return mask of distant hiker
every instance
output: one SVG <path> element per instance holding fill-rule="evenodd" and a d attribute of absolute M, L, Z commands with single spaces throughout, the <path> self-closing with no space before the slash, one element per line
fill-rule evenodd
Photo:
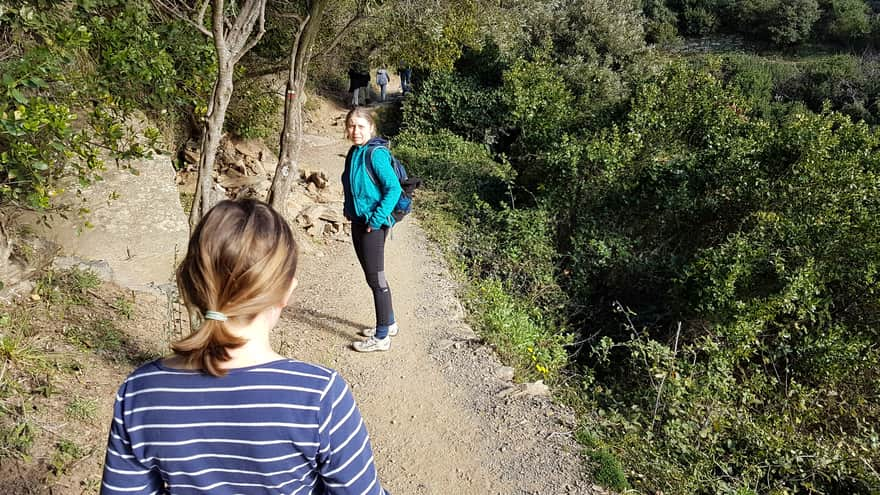
<path fill-rule="evenodd" d="M 349 69 L 348 74 L 350 83 L 349 90 L 352 94 L 351 106 L 354 107 L 367 104 L 367 87 L 370 81 L 370 73 L 357 67 L 353 64 Z"/>
<path fill-rule="evenodd" d="M 384 66 L 377 70 L 377 82 L 380 87 L 380 101 L 384 102 L 386 99 L 386 87 L 389 81 L 389 76 L 387 71 Z"/>
<path fill-rule="evenodd" d="M 116 397 L 100 491 L 101 495 L 158 494 L 308 493 L 330 495 L 387 495 L 378 481 L 371 444 L 361 416 L 347 383 L 334 370 L 280 356 L 270 346 L 270 334 L 296 285 L 297 248 L 288 222 L 266 204 L 253 200 L 225 201 L 212 208 L 193 231 L 185 258 L 176 272 L 180 293 L 191 315 L 201 322 L 198 330 L 171 345 L 175 355 L 139 367 L 123 382 Z"/>
<path fill-rule="evenodd" d="M 361 79 L 357 70 L 353 66 L 348 69 L 349 85 L 349 92 L 352 94 L 351 103 L 352 108 L 358 106 L 359 102 L 358 96 L 360 80 Z"/>
<path fill-rule="evenodd" d="M 411 91 L 411 78 L 412 70 L 410 67 L 402 65 L 398 67 L 398 73 L 400 77 L 401 81 L 401 92 L 404 93 Z"/>
<path fill-rule="evenodd" d="M 382 146 L 371 151 L 371 162 L 375 181 L 367 170 L 366 154 L 370 147 L 369 143 L 375 132 L 375 125 L 371 114 L 364 108 L 355 108 L 346 115 L 346 136 L 353 144 L 348 153 L 342 177 L 344 197 L 344 215 L 351 223 L 353 245 L 368 285 L 372 291 L 376 317 L 375 327 L 365 329 L 360 333 L 368 339 L 353 343 L 353 348 L 360 352 L 385 351 L 390 348 L 391 337 L 399 333 L 393 310 L 391 292 L 387 281 L 384 265 L 384 250 L 386 238 L 395 221 L 392 213 L 400 197 L 402 189 L 397 176 L 392 168 L 390 151 Z"/>
<path fill-rule="evenodd" d="M 362 104 L 365 105 L 368 103 L 368 88 L 370 81 L 370 75 L 368 71 L 363 71 L 359 73 L 359 86 L 362 90 L 360 92 L 362 96 Z"/>

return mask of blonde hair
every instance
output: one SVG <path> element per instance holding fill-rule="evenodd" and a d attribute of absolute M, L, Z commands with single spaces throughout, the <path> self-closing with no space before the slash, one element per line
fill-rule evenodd
<path fill-rule="evenodd" d="M 177 282 L 183 300 L 190 312 L 203 315 L 201 325 L 187 337 L 172 344 L 173 353 L 184 358 L 187 364 L 215 376 L 226 374 L 219 364 L 230 359 L 229 350 L 243 345 L 246 340 L 231 334 L 224 321 L 203 318 L 206 311 L 222 312 L 229 320 L 244 323 L 250 322 L 260 311 L 284 301 L 294 277 L 297 263 L 297 250 L 291 229 L 283 217 L 266 204 L 255 200 L 230 201 L 226 200 L 214 206 L 199 222 L 190 239 L 186 256 L 177 271 Z"/>
<path fill-rule="evenodd" d="M 376 125 L 372 112 L 366 109 L 366 107 L 355 107 L 347 113 L 345 120 L 345 138 L 351 141 L 351 137 L 349 129 L 349 125 L 354 118 L 363 118 L 370 124 L 372 133 L 375 133 Z"/>

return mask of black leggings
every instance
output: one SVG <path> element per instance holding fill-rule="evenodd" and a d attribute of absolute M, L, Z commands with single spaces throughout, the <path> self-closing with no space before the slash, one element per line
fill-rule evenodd
<path fill-rule="evenodd" d="M 384 272 L 384 246 L 389 229 L 385 227 L 379 230 L 366 231 L 368 225 L 352 222 L 352 238 L 355 251 L 365 275 L 367 283 L 373 292 L 377 326 L 384 326 L 391 325 L 394 321 L 391 292 Z"/>

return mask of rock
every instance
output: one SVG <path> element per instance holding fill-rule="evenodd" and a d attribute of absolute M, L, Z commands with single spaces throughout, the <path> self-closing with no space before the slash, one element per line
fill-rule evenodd
<path fill-rule="evenodd" d="M 297 222 L 302 226 L 307 228 L 307 232 L 311 235 L 323 235 L 334 236 L 339 234 L 344 231 L 344 225 L 346 221 L 341 212 L 323 205 L 313 204 L 300 211 L 296 218 Z M 317 231 L 313 234 L 308 229 L 314 226 L 318 227 Z"/>
<path fill-rule="evenodd" d="M 311 225 L 305 229 L 306 234 L 312 237 L 316 237 L 322 232 L 322 228 L 317 225 Z"/>
<path fill-rule="evenodd" d="M 507 366 L 501 366 L 496 369 L 494 373 L 496 377 L 502 380 L 507 381 L 512 381 L 515 375 L 515 371 L 513 367 Z"/>
<path fill-rule="evenodd" d="M 496 394 L 497 397 L 509 397 L 532 396 L 549 396 L 550 392 L 549 387 L 543 383 L 543 379 L 532 383 L 512 385 L 514 386 L 507 387 Z"/>
<path fill-rule="evenodd" d="M 247 167 L 251 170 L 258 175 L 268 175 L 268 171 L 266 165 L 262 161 L 249 159 L 247 162 Z"/>
<path fill-rule="evenodd" d="M 269 154 L 268 148 L 259 139 L 247 139 L 229 138 L 233 148 L 238 154 L 253 158 L 258 161 L 263 159 L 264 156 Z"/>
<path fill-rule="evenodd" d="M 23 229 L 17 234 L 10 234 L 13 228 L 9 228 L 8 220 L 4 214 L 0 211 L 0 302 L 11 302 L 17 297 L 30 292 L 34 285 L 32 280 L 51 264 L 60 247 L 53 243 L 32 234 L 23 234 Z"/>
<path fill-rule="evenodd" d="M 185 255 L 189 234 L 188 220 L 181 206 L 171 156 L 156 155 L 152 158 L 132 161 L 129 168 L 116 168 L 110 161 L 102 180 L 82 189 L 81 196 L 76 194 L 76 183 L 68 183 L 66 192 L 59 199 L 63 202 L 80 206 L 89 212 L 80 217 L 72 215 L 69 219 L 51 218 L 47 227 L 35 222 L 37 232 L 60 247 L 62 255 L 75 258 L 87 263 L 91 261 L 104 261 L 110 266 L 112 282 L 131 289 L 151 290 L 154 286 L 172 281 L 175 265 Z M 84 229 L 85 222 L 94 226 Z"/>
<path fill-rule="evenodd" d="M 53 262 L 52 266 L 57 269 L 62 270 L 69 270 L 73 268 L 90 271 L 96 274 L 102 280 L 112 280 L 113 276 L 113 271 L 109 263 L 104 260 L 83 260 L 76 257 L 66 257 L 62 256 L 56 258 Z"/>
<path fill-rule="evenodd" d="M 197 164 L 200 159 L 200 152 L 187 149 L 183 149 L 183 158 L 186 163 L 193 164 Z"/>
<path fill-rule="evenodd" d="M 346 222 L 345 218 L 341 212 L 325 207 L 319 216 L 320 219 L 337 224 L 342 224 Z"/>
<path fill-rule="evenodd" d="M 326 172 L 322 170 L 312 171 L 305 169 L 301 170 L 301 178 L 305 183 L 310 184 L 314 184 L 316 188 L 320 189 L 324 189 L 328 186 L 329 180 Z"/>
<path fill-rule="evenodd" d="M 297 217 L 298 222 L 305 227 L 308 227 L 313 225 L 317 222 L 321 215 L 324 209 L 323 206 L 316 205 L 308 206 L 301 211 Z"/>
<path fill-rule="evenodd" d="M 532 383 L 526 383 L 523 392 L 524 395 L 533 396 L 550 396 L 550 390 L 548 386 L 542 382 L 544 380 L 539 380 Z"/>
<path fill-rule="evenodd" d="M 234 189 L 246 187 L 251 187 L 266 181 L 266 177 L 254 176 L 246 176 L 232 177 L 223 175 L 218 178 L 218 183 L 226 189 Z"/>
<path fill-rule="evenodd" d="M 448 349 L 454 345 L 456 343 L 452 340 L 448 339 L 444 339 L 440 341 L 439 341 L 436 346 L 437 350 L 442 351 L 444 351 Z"/>

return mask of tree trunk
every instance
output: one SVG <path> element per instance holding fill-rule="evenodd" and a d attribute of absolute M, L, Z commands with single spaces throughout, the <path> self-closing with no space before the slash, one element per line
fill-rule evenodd
<path fill-rule="evenodd" d="M 208 115 L 206 115 L 204 130 L 201 143 L 201 154 L 199 163 L 197 184 L 189 221 L 191 230 L 215 203 L 213 191 L 213 174 L 216 155 L 222 137 L 222 133 L 227 108 L 233 92 L 233 69 L 226 64 L 219 64 L 218 77 L 214 89 Z"/>
<path fill-rule="evenodd" d="M 279 160 L 266 201 L 277 211 L 285 213 L 285 204 L 294 179 L 298 173 L 298 162 L 302 145 L 303 123 L 302 111 L 305 83 L 307 79 L 307 68 L 312 56 L 312 50 L 320 26 L 327 0 L 317 0 L 311 3 L 309 14 L 301 23 L 291 48 L 290 65 L 285 102 L 284 123 L 280 138 Z"/>
<path fill-rule="evenodd" d="M 284 121 L 280 139 L 279 160 L 268 195 L 267 202 L 277 211 L 285 213 L 285 202 L 294 180 L 295 176 L 298 172 L 298 163 L 302 145 L 303 125 L 303 118 L 302 113 L 304 80 L 294 80 L 288 82 L 285 104 Z"/>
<path fill-rule="evenodd" d="M 213 191 L 213 173 L 217 150 L 220 142 L 227 109 L 232 95 L 234 68 L 243 55 L 256 45 L 265 33 L 265 18 L 266 0 L 245 0 L 242 4 L 234 4 L 234 15 L 228 17 L 225 0 L 198 0 L 193 4 L 188 0 L 160 2 L 161 8 L 170 14 L 188 23 L 213 40 L 217 59 L 217 76 L 204 121 L 204 130 L 201 142 L 201 151 L 196 188 L 189 220 L 191 231 L 215 203 Z M 210 6 L 211 12 L 210 31 L 205 24 L 205 15 Z"/>

